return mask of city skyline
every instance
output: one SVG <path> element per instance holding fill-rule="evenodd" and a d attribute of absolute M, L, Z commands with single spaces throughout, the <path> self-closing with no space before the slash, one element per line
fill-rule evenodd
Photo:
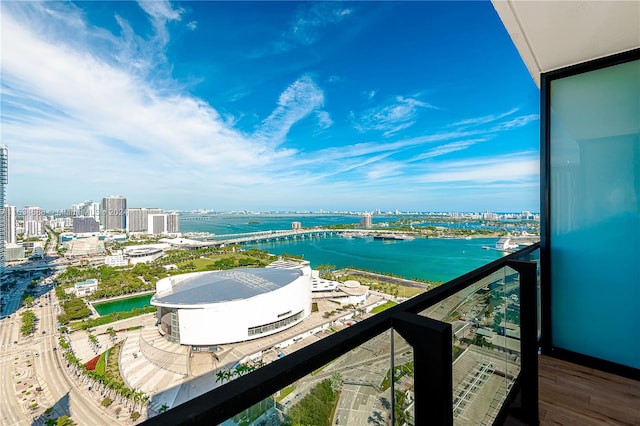
<path fill-rule="evenodd" d="M 59 210 L 85 199 L 99 199 L 113 193 L 124 194 L 134 206 L 186 210 L 205 208 L 217 211 L 249 210 L 420 211 L 539 211 L 538 92 L 490 2 L 321 3 L 297 2 L 142 2 L 24 3 L 2 2 L 2 139 L 11 149 L 7 203 L 14 206 L 40 205 Z"/>

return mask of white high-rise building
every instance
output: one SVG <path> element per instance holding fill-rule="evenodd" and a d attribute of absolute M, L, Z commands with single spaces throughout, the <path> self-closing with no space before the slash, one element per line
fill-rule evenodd
<path fill-rule="evenodd" d="M 148 223 L 147 232 L 150 234 L 157 235 L 165 233 L 167 229 L 167 214 L 148 214 Z"/>
<path fill-rule="evenodd" d="M 127 232 L 148 232 L 148 216 L 151 214 L 163 214 L 165 210 L 156 208 L 127 208 L 126 228 Z"/>
<path fill-rule="evenodd" d="M 179 233 L 179 214 L 175 212 L 167 214 L 167 220 L 166 233 L 173 234 Z"/>
<path fill-rule="evenodd" d="M 369 213 L 365 213 L 361 220 L 359 225 L 360 225 L 361 228 L 368 229 L 372 228 L 372 215 Z"/>
<path fill-rule="evenodd" d="M 0 145 L 0 206 L 5 207 L 5 187 L 8 183 L 8 149 L 6 145 Z M 6 228 L 5 219 L 5 215 L 1 213 L 0 218 L 0 275 L 3 275 L 5 270 L 5 234 Z"/>
<path fill-rule="evenodd" d="M 100 223 L 105 231 L 110 230 L 126 230 L 126 212 L 127 208 L 126 203 L 126 198 L 121 196 L 110 196 L 102 199 L 100 214 Z"/>
<path fill-rule="evenodd" d="M 44 212 L 42 208 L 34 206 L 25 206 L 23 210 L 23 224 L 25 231 L 25 236 L 38 236 L 43 234 L 44 228 L 43 229 Z"/>
<path fill-rule="evenodd" d="M 96 202 L 92 202 L 87 206 L 85 210 L 85 216 L 88 216 L 93 217 L 98 223 L 100 220 L 100 203 Z"/>
<path fill-rule="evenodd" d="M 4 206 L 4 220 L 5 230 L 4 241 L 9 244 L 14 244 L 17 242 L 16 221 L 16 206 Z"/>

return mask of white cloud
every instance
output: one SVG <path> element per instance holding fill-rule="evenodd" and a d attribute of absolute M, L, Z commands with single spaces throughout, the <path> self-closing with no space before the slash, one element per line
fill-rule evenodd
<path fill-rule="evenodd" d="M 233 123 L 201 99 L 177 91 L 174 81 L 146 80 L 137 72 L 114 61 L 104 52 L 78 44 L 74 33 L 67 41 L 59 31 L 53 43 L 39 30 L 45 25 L 32 20 L 21 21 L 20 17 L 2 10 L 2 30 L 12 34 L 12 38 L 3 40 L 2 75 L 2 140 L 11 147 L 11 173 L 20 180 L 41 180 L 43 189 L 55 182 L 58 188 L 77 185 L 79 176 L 86 192 L 143 194 L 151 188 L 172 187 L 178 192 L 189 186 L 203 189 L 227 183 L 261 183 L 289 179 L 285 159 L 295 155 L 293 151 L 276 148 L 296 122 L 317 110 L 317 118 L 324 127 L 330 125 L 331 119 L 328 113 L 318 110 L 324 102 L 323 92 L 309 76 L 302 76 L 282 92 L 275 108 L 255 135 L 248 135 L 230 127 Z M 161 5 L 145 5 L 146 11 L 160 23 L 179 18 L 179 12 Z M 107 43 L 133 56 L 138 46 L 130 42 L 134 31 L 125 21 L 120 22 L 132 31 L 122 38 L 110 38 Z"/>
<path fill-rule="evenodd" d="M 319 125 L 322 129 L 326 129 L 332 126 L 333 125 L 333 121 L 331 118 L 330 114 L 326 111 L 316 111 L 316 117 Z"/>
<path fill-rule="evenodd" d="M 530 166 L 538 159 L 532 154 L 439 164 L 432 160 L 488 140 L 491 132 L 511 130 L 537 119 L 536 114 L 507 118 L 506 113 L 493 115 L 493 128 L 452 129 L 392 140 L 393 136 L 414 125 L 425 110 L 435 108 L 417 95 L 397 97 L 353 117 L 354 124 L 362 130 L 381 133 L 365 142 L 324 138 L 326 147 L 308 145 L 308 151 L 282 148 L 292 128 L 305 119 L 321 130 L 338 127 L 325 105 L 325 93 L 311 75 L 300 75 L 273 98 L 273 109 L 255 120 L 260 123 L 251 134 L 234 127 L 239 120 L 183 89 L 181 84 L 171 79 L 164 52 L 172 24 L 184 18 L 185 12 L 165 2 L 141 4 L 154 30 L 148 38 L 120 16 L 115 17 L 122 31 L 117 35 L 86 24 L 81 12 L 69 3 L 0 2 L 3 34 L 12 34 L 2 39 L 1 135 L 11 152 L 9 196 L 33 197 L 32 203 L 61 207 L 86 198 L 98 198 L 115 192 L 127 195 L 133 204 L 174 208 L 196 204 L 217 208 L 224 204 L 246 209 L 247 199 L 257 206 L 301 202 L 335 194 L 346 202 L 370 197 L 383 189 L 397 196 L 452 182 L 472 185 L 471 179 L 497 186 L 501 179 L 531 180 Z M 306 33 L 308 42 L 321 35 L 328 25 L 340 22 L 352 12 L 339 3 L 314 4 L 300 6 L 308 13 L 308 20 L 299 22 L 299 35 Z M 236 99 L 253 93 L 244 88 L 225 97 Z M 367 95 L 377 103 L 381 96 L 372 90 Z"/>
<path fill-rule="evenodd" d="M 368 179 L 377 181 L 381 179 L 396 176 L 402 174 L 402 168 L 405 167 L 404 163 L 396 162 L 382 162 L 370 167 L 366 170 L 366 175 Z"/>
<path fill-rule="evenodd" d="M 450 124 L 451 127 L 470 126 L 474 126 L 486 124 L 496 121 L 511 115 L 517 112 L 520 108 L 513 108 L 506 112 L 498 114 L 494 114 L 462 120 L 454 123 Z"/>
<path fill-rule="evenodd" d="M 167 28 L 167 24 L 172 21 L 180 21 L 184 10 L 182 9 L 174 9 L 171 4 L 171 3 L 166 0 L 155 0 L 151 1 L 139 0 L 138 4 L 148 15 L 154 28 L 154 40 L 160 47 L 164 48 L 168 42 L 170 37 Z"/>
<path fill-rule="evenodd" d="M 510 130 L 516 128 L 523 127 L 531 122 L 539 120 L 539 114 L 530 114 L 528 115 L 516 117 L 510 120 L 499 123 L 495 126 L 491 128 L 491 131 L 501 131 Z"/>
<path fill-rule="evenodd" d="M 315 2 L 308 4 L 304 3 L 300 6 L 292 20 L 291 25 L 285 37 L 289 40 L 293 41 L 296 45 L 307 46 L 311 45 L 317 42 L 321 36 L 323 31 L 327 26 L 338 23 L 347 17 L 352 14 L 353 10 L 340 3 L 328 2 Z"/>
<path fill-rule="evenodd" d="M 373 130 L 382 132 L 383 136 L 387 137 L 399 132 L 412 126 L 417 121 L 420 109 L 436 109 L 436 107 L 428 103 L 409 97 L 398 96 L 393 101 L 388 104 L 375 107 L 366 110 L 357 116 L 354 121 L 354 127 L 361 132 L 365 132 Z"/>
<path fill-rule="evenodd" d="M 264 121 L 260 129 L 255 136 L 269 145 L 277 145 L 283 142 L 286 135 L 294 124 L 324 105 L 324 93 L 316 84 L 310 76 L 302 76 L 283 91 L 280 95 L 276 109 Z"/>
<path fill-rule="evenodd" d="M 467 148 L 476 144 L 488 140 L 485 138 L 479 138 L 473 139 L 453 142 L 448 144 L 441 145 L 431 149 L 426 152 L 419 155 L 411 159 L 411 161 L 418 161 L 437 157 L 445 155 L 450 153 L 467 149 Z"/>
<path fill-rule="evenodd" d="M 421 176 L 416 177 L 416 181 L 424 183 L 463 182 L 483 183 L 496 182 L 530 182 L 539 178 L 539 160 L 537 153 L 529 152 L 510 154 L 465 160 L 442 162 L 429 166 L 429 170 L 423 172 Z"/>

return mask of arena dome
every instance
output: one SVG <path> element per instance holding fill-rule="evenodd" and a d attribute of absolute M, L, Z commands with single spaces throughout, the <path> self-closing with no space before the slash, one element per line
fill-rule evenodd
<path fill-rule="evenodd" d="M 249 268 L 219 271 L 190 273 L 161 279 L 156 284 L 156 293 L 151 300 L 151 304 L 158 307 L 158 317 L 161 332 L 170 340 L 185 345 L 203 347 L 243 341 L 264 337 L 294 326 L 310 315 L 311 309 L 311 269 L 306 266 L 301 268 L 286 269 L 276 268 Z"/>

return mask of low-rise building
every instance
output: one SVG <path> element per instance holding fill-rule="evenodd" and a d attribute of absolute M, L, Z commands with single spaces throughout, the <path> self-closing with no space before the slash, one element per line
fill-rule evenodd
<path fill-rule="evenodd" d="M 22 244 L 8 243 L 5 247 L 5 261 L 14 261 L 21 260 L 25 259 L 25 248 Z"/>
<path fill-rule="evenodd" d="M 124 255 L 122 250 L 115 250 L 112 254 L 105 257 L 105 264 L 108 266 L 116 267 L 120 266 L 124 266 L 128 265 L 128 260 Z"/>
<path fill-rule="evenodd" d="M 89 279 L 87 280 L 75 283 L 74 287 L 76 296 L 83 297 L 88 295 L 96 291 L 98 287 L 98 279 Z"/>

